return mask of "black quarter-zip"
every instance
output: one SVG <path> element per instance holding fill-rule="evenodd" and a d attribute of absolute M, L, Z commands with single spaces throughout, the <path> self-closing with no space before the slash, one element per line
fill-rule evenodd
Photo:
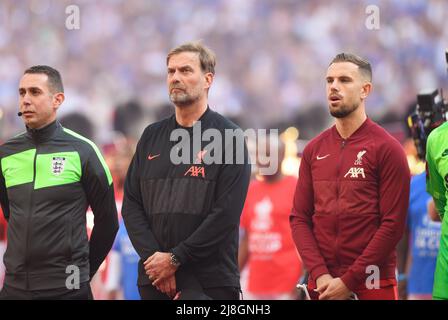
<path fill-rule="evenodd" d="M 135 160 L 131 161 L 129 172 L 125 182 L 122 215 L 135 248 L 142 260 L 160 250 L 173 252 L 179 259 L 184 269 L 193 274 L 204 288 L 211 287 L 230 286 L 239 287 L 239 275 L 235 252 L 238 242 L 238 233 L 237 226 L 246 194 L 250 176 L 250 165 L 248 161 L 241 165 L 224 165 L 220 163 L 206 164 L 194 163 L 198 154 L 208 143 L 201 140 L 201 150 L 193 150 L 193 127 L 182 127 L 176 122 L 175 115 L 151 125 L 145 129 L 136 151 L 136 155 L 145 155 L 149 149 L 159 150 L 165 149 L 167 155 L 175 147 L 185 148 L 184 152 L 190 152 L 188 163 L 175 164 L 166 156 L 167 161 L 157 161 L 141 164 Z M 201 135 L 208 129 L 217 129 L 223 137 L 226 130 L 238 130 L 237 126 L 217 113 L 208 109 L 201 117 Z M 188 130 L 189 136 L 189 146 L 186 141 L 168 141 L 174 129 Z M 139 269 L 138 285 L 150 285 L 147 275 Z M 235 145 L 222 143 L 222 152 L 235 152 Z M 203 170 L 201 175 L 192 175 L 192 170 Z M 140 179 L 141 184 L 135 183 Z M 245 146 L 245 158 L 247 150 Z"/>
<path fill-rule="evenodd" d="M 39 144 L 49 139 L 53 134 L 59 124 L 55 120 L 53 122 L 40 129 L 27 128 L 27 132 L 33 143 L 35 147 L 35 153 L 33 161 L 33 178 L 31 184 L 29 211 L 27 218 L 26 244 L 25 247 L 25 259 L 26 281 L 26 289 L 29 290 L 30 289 L 29 282 L 29 274 L 30 256 L 29 252 L 31 233 L 32 224 L 31 222 L 35 207 L 34 202 L 34 187 L 36 176 L 36 167 L 37 157 L 39 150 Z"/>
<path fill-rule="evenodd" d="M 36 163 L 38 151 L 38 146 L 36 143 L 35 146 L 36 148 L 33 163 L 33 177 L 30 188 L 31 188 L 30 195 L 29 213 L 27 217 L 27 227 L 26 238 L 25 259 L 26 281 L 26 289 L 29 290 L 29 258 L 30 260 L 29 253 L 30 232 L 31 226 L 32 228 L 31 220 L 33 213 L 34 207 L 34 186 L 36 175 Z"/>
<path fill-rule="evenodd" d="M 118 227 L 117 212 L 114 197 L 114 189 L 109 170 L 103 163 L 103 159 L 94 143 L 70 130 L 63 128 L 56 120 L 41 129 L 26 128 L 26 132 L 13 137 L 0 147 L 0 159 L 11 158 L 8 171 L 1 171 L 0 175 L 7 173 L 7 179 L 0 179 L 0 190 L 7 195 L 7 199 L 0 198 L 2 207 L 10 207 L 10 218 L 8 224 L 8 242 L 4 257 L 4 261 L 6 269 L 5 284 L 21 290 L 46 290 L 65 287 L 67 278 L 67 257 L 71 258 L 69 262 L 79 267 L 80 283 L 88 281 L 96 272 L 112 246 Z M 54 161 L 50 156 L 66 153 L 77 165 L 62 162 L 61 169 L 68 175 L 77 175 L 74 179 L 58 181 L 54 184 L 38 184 L 42 173 L 42 181 L 53 177 L 49 171 Z M 86 236 L 85 213 L 89 204 L 97 220 L 102 221 L 94 226 L 90 242 Z M 26 170 L 23 178 L 17 180 L 13 175 L 19 170 Z M 43 167 L 37 167 L 37 160 L 43 161 Z M 17 158 L 12 156 L 25 153 Z M 67 244 L 69 249 L 73 254 L 69 255 Z M 8 186 L 7 181 L 13 181 Z"/>

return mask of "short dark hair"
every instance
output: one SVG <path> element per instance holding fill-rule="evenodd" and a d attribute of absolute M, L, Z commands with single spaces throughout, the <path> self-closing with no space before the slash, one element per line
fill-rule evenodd
<path fill-rule="evenodd" d="M 49 90 L 53 93 L 64 92 L 64 90 L 62 81 L 60 73 L 55 69 L 51 67 L 44 65 L 37 65 L 29 68 L 25 70 L 24 74 L 46 74 L 48 78 L 48 84 Z"/>
<path fill-rule="evenodd" d="M 199 41 L 194 42 L 188 42 L 170 50 L 167 56 L 166 62 L 168 66 L 170 58 L 174 55 L 184 52 L 194 52 L 199 54 L 199 59 L 202 71 L 206 73 L 211 72 L 209 73 L 215 74 L 216 57 L 214 52 Z"/>
<path fill-rule="evenodd" d="M 371 82 L 372 80 L 372 70 L 371 65 L 369 61 L 357 55 L 350 53 L 339 53 L 333 59 L 330 64 L 341 62 L 350 62 L 358 66 L 361 73 L 366 79 Z"/>

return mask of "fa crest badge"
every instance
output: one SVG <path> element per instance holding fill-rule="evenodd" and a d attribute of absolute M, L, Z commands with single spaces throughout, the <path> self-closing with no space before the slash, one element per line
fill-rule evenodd
<path fill-rule="evenodd" d="M 53 157 L 52 160 L 52 173 L 57 176 L 59 176 L 64 171 L 65 157 Z"/>

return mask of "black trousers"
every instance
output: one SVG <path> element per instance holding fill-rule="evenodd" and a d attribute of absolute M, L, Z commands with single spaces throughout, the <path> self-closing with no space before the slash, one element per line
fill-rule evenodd
<path fill-rule="evenodd" d="M 240 289 L 233 287 L 218 287 L 214 288 L 205 288 L 201 290 L 187 288 L 179 290 L 181 292 L 179 300 L 239 300 Z M 157 290 L 158 289 L 151 285 L 147 285 L 145 286 L 138 286 L 139 292 L 142 300 L 171 300 L 167 295 Z"/>
<path fill-rule="evenodd" d="M 71 290 L 66 288 L 60 288 L 44 290 L 23 290 L 12 287 L 5 284 L 2 289 L 0 293 L 0 300 L 92 300 L 93 298 L 89 282 L 85 282 L 80 284 L 80 288 Z"/>
<path fill-rule="evenodd" d="M 180 292 L 179 300 L 239 300 L 240 288 L 227 286 L 223 287 L 203 288 L 201 284 L 197 279 L 195 275 L 193 275 L 191 271 L 181 268 L 176 271 L 176 288 L 178 292 Z M 165 294 L 161 292 L 155 287 L 150 284 L 137 286 L 142 300 L 170 300 L 170 298 Z"/>

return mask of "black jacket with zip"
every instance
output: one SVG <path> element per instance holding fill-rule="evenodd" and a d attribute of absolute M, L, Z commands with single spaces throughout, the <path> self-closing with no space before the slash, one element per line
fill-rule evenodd
<path fill-rule="evenodd" d="M 251 171 L 247 150 L 242 131 L 235 124 L 208 108 L 193 128 L 184 128 L 177 124 L 174 116 L 148 126 L 143 133 L 128 171 L 125 183 L 122 214 L 132 243 L 140 257 L 138 285 L 151 285 L 141 263 L 156 252 L 173 252 L 182 264 L 176 274 L 176 281 L 179 286 L 179 271 L 198 282 L 202 288 L 221 287 L 240 287 L 238 265 L 238 244 L 240 216 L 246 197 Z M 219 147 L 212 151 L 206 137 L 201 141 L 200 150 L 192 149 L 193 141 L 192 131 L 200 128 L 200 134 L 205 134 L 208 129 L 212 129 L 222 137 Z M 189 152 L 190 163 L 175 164 L 172 160 L 171 153 Z M 221 164 L 201 161 L 203 155 L 221 151 L 222 158 Z M 179 138 L 172 142 L 169 137 L 177 129 L 183 129 L 189 133 L 190 140 Z M 225 139 L 225 131 L 234 132 L 239 129 L 237 138 Z"/>
<path fill-rule="evenodd" d="M 41 290 L 68 287 L 66 286 L 89 281 L 95 273 L 111 248 L 118 228 L 118 220 L 111 174 L 100 152 L 93 142 L 62 126 L 56 121 L 41 129 L 30 129 L 12 138 L 0 147 L 0 198 L 3 211 L 8 222 L 7 237 L 7 247 L 4 257 L 4 261 L 6 269 L 5 284 L 23 290 Z M 89 204 L 94 214 L 94 226 L 89 242 L 86 227 L 86 211 Z"/>

